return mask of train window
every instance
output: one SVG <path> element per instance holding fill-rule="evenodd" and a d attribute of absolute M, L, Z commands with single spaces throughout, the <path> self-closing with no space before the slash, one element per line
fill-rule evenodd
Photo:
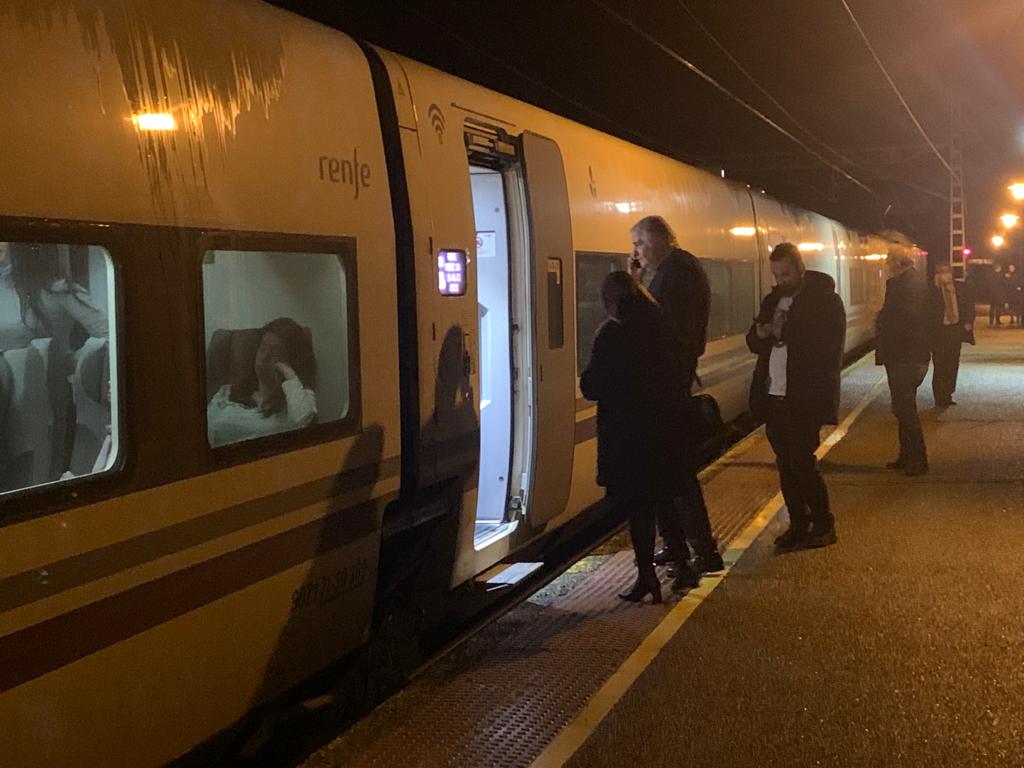
<path fill-rule="evenodd" d="M 351 411 L 356 379 L 354 289 L 355 241 L 338 241 L 338 253 L 269 250 L 206 250 L 202 271 L 207 367 L 207 429 L 210 446 L 219 447 L 288 432 L 305 432 L 319 425 L 346 420 Z"/>
<path fill-rule="evenodd" d="M 118 458 L 118 387 L 114 315 L 115 275 L 109 251 L 98 245 L 28 242 L 0 242 L 0 495 L 112 470 Z"/>
<path fill-rule="evenodd" d="M 849 272 L 850 276 L 850 300 L 851 306 L 862 304 L 868 302 L 868 271 L 862 266 L 855 263 L 851 263 Z"/>
<path fill-rule="evenodd" d="M 627 254 L 576 252 L 576 316 L 577 338 L 577 370 L 582 371 L 589 361 L 596 332 L 605 319 L 605 315 L 600 296 L 601 285 L 605 277 L 612 272 L 626 268 Z"/>
<path fill-rule="evenodd" d="M 731 274 L 732 294 L 730 312 L 730 322 L 729 331 L 730 335 L 745 334 L 749 328 L 756 310 L 755 272 L 753 262 L 730 262 Z"/>
<path fill-rule="evenodd" d="M 729 263 L 710 259 L 699 259 L 709 279 L 711 294 L 711 303 L 707 337 L 709 341 L 727 336 L 730 332 L 731 298 L 731 272 Z"/>
<path fill-rule="evenodd" d="M 562 259 L 558 258 L 548 258 L 547 263 L 548 332 L 548 343 L 549 349 L 558 349 L 564 347 L 564 321 Z"/>

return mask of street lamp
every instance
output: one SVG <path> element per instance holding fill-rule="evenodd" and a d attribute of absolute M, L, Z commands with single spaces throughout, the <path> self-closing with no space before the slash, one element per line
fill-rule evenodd
<path fill-rule="evenodd" d="M 1014 199 L 1019 200 L 1024 200 L 1024 182 L 1015 182 L 1008 187 Z"/>
<path fill-rule="evenodd" d="M 1004 227 L 1007 230 L 1014 228 L 1019 223 L 1020 219 L 1018 215 L 1010 213 L 1005 213 L 1000 216 L 1000 220 Z"/>
<path fill-rule="evenodd" d="M 1005 238 L 1001 235 L 996 234 L 991 237 L 991 243 L 994 248 L 998 249 L 1002 247 L 1005 243 Z"/>

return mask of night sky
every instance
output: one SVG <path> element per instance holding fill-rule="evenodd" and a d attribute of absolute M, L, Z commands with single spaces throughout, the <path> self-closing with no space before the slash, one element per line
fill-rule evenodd
<path fill-rule="evenodd" d="M 779 197 L 868 229 L 899 227 L 931 251 L 947 249 L 949 174 L 913 124 L 858 33 L 841 0 L 527 0 L 502 3 L 461 1 L 352 3 L 305 0 L 280 0 L 277 4 L 336 27 L 348 33 L 647 147 L 763 188 Z M 950 92 L 958 87 L 962 95 L 969 245 L 982 254 L 999 214 L 1012 208 L 1005 186 L 1024 169 L 1024 0 L 846 0 L 876 52 L 933 143 L 948 157 Z M 872 189 L 872 194 L 861 190 L 676 62 L 644 34 L 678 53 Z M 790 114 L 786 114 L 747 79 L 711 36 Z"/>

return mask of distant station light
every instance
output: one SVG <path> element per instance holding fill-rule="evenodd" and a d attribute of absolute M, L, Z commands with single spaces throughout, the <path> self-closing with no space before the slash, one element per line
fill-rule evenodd
<path fill-rule="evenodd" d="M 720 175 L 723 180 L 726 176 L 726 173 L 724 168 L 723 167 L 720 171 Z"/>
<path fill-rule="evenodd" d="M 742 237 L 750 237 L 756 235 L 756 228 L 752 226 L 737 226 L 730 229 L 729 231 L 733 236 Z"/>
<path fill-rule="evenodd" d="M 972 252 L 973 252 L 971 248 L 965 246 L 962 250 L 963 256 L 965 259 L 971 256 Z"/>
<path fill-rule="evenodd" d="M 802 242 L 797 245 L 798 250 L 801 252 L 820 252 L 824 250 L 824 243 L 818 242 Z"/>
<path fill-rule="evenodd" d="M 1001 235 L 996 234 L 991 237 L 991 243 L 994 248 L 1001 248 L 1005 243 L 1005 238 Z"/>
<path fill-rule="evenodd" d="M 1015 182 L 1008 187 L 1014 199 L 1019 200 L 1024 200 L 1024 182 Z"/>
<path fill-rule="evenodd" d="M 1018 215 L 1011 213 L 1004 213 L 999 218 L 1005 229 L 1012 229 L 1019 223 L 1020 219 Z"/>
<path fill-rule="evenodd" d="M 175 118 L 169 113 L 140 113 L 132 116 L 131 120 L 139 130 L 146 131 L 171 131 L 176 130 L 177 126 Z"/>

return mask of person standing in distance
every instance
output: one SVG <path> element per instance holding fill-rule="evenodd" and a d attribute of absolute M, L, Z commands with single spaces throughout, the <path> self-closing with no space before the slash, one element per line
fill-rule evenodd
<path fill-rule="evenodd" d="M 930 302 L 929 287 L 914 265 L 913 257 L 907 249 L 894 249 L 889 252 L 886 265 L 891 277 L 887 280 L 884 303 L 876 319 L 876 364 L 885 366 L 891 397 L 891 407 L 898 423 L 899 453 L 896 459 L 886 464 L 887 468 L 901 470 L 909 477 L 924 474 L 928 469 L 927 452 L 916 403 L 917 391 L 927 372 L 931 355 L 929 339 L 929 316 Z"/>
<path fill-rule="evenodd" d="M 647 216 L 635 223 L 631 230 L 634 251 L 630 272 L 640 281 L 647 279 L 648 290 L 661 307 L 675 342 L 680 364 L 679 396 L 686 399 L 682 407 L 688 408 L 699 359 L 705 350 L 711 298 L 710 284 L 701 264 L 695 256 L 679 247 L 675 235 L 661 216 Z M 683 527 L 696 552 L 692 570 L 698 573 L 723 570 L 724 565 L 711 529 L 707 508 L 696 472 L 695 462 L 687 461 L 680 471 L 685 473 L 684 491 L 671 507 L 660 510 L 660 516 L 677 514 L 682 517 Z M 678 586 L 695 585 L 696 576 L 687 565 L 689 552 L 674 552 L 664 549 L 656 554 L 656 563 L 675 561 Z"/>
<path fill-rule="evenodd" d="M 932 390 L 936 407 L 943 408 L 956 405 L 953 396 L 956 388 L 962 343 L 975 344 L 974 328 L 975 316 L 975 305 L 967 282 L 954 280 L 949 264 L 940 264 L 935 267 L 933 296 L 934 310 L 932 334 L 932 355 L 933 369 Z"/>
<path fill-rule="evenodd" d="M 832 277 L 822 272 L 806 271 L 799 249 L 789 242 L 776 245 L 769 257 L 775 288 L 763 299 L 760 310 L 746 336 L 748 348 L 758 356 L 750 391 L 750 409 L 755 418 L 765 421 L 767 436 L 776 456 L 782 493 L 789 513 L 789 529 L 774 540 L 779 549 L 823 547 L 837 542 L 826 484 L 818 468 L 815 453 L 819 445 L 821 425 L 838 423 L 841 370 L 846 326 L 845 310 Z"/>

